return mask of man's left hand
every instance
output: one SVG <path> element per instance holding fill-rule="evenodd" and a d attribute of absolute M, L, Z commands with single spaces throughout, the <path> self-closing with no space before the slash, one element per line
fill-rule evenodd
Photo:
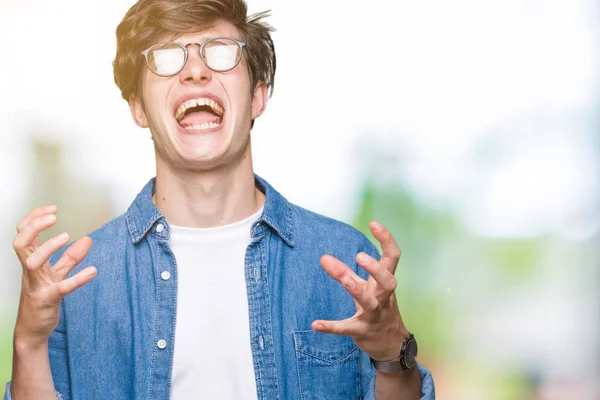
<path fill-rule="evenodd" d="M 408 338 L 409 334 L 403 323 L 398 307 L 394 290 L 397 283 L 394 275 L 401 253 L 400 249 L 389 231 L 382 225 L 372 220 L 370 224 L 371 232 L 381 244 L 383 252 L 380 262 L 363 252 L 357 254 L 356 261 L 370 275 L 366 281 L 358 276 L 354 271 L 341 261 L 330 255 L 323 255 L 320 261 L 323 268 L 331 277 L 339 282 L 354 299 L 356 307 L 356 312 L 352 317 L 337 321 L 316 320 L 311 324 L 314 330 L 326 333 L 350 336 L 359 348 L 375 360 L 386 361 L 397 359 L 399 355 L 402 342 Z"/>

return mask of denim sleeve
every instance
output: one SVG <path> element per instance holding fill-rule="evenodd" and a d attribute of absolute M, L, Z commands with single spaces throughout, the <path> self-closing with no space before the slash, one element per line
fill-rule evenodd
<path fill-rule="evenodd" d="M 364 355 L 361 359 L 361 373 L 364 378 L 371 377 L 364 400 L 375 400 L 375 369 L 371 366 L 369 357 L 364 352 L 360 352 Z M 420 400 L 435 400 L 435 390 L 432 375 L 425 367 L 418 363 L 417 362 L 422 384 Z M 366 245 L 363 251 L 379 261 L 382 257 L 375 246 L 365 237 Z M 359 276 L 364 279 L 368 279 L 368 274 L 361 267 L 357 266 L 358 270 L 356 271 Z"/>

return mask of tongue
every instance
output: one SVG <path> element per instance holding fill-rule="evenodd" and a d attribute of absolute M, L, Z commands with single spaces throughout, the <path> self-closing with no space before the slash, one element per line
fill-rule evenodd
<path fill-rule="evenodd" d="M 194 112 L 187 115 L 178 123 L 184 127 L 202 124 L 212 122 L 216 123 L 220 123 L 220 118 L 214 114 L 208 111 L 197 111 L 199 112 Z"/>

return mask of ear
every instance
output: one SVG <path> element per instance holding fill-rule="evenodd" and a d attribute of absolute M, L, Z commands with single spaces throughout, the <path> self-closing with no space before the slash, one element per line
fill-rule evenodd
<path fill-rule="evenodd" d="M 268 91 L 267 86 L 263 81 L 258 81 L 255 87 L 252 100 L 252 120 L 254 120 L 260 116 L 266 108 L 268 96 Z"/>
<path fill-rule="evenodd" d="M 148 126 L 147 120 L 142 102 L 139 98 L 137 94 L 134 93 L 130 95 L 128 103 L 129 103 L 131 113 L 135 123 L 139 126 L 143 128 L 147 128 Z"/>

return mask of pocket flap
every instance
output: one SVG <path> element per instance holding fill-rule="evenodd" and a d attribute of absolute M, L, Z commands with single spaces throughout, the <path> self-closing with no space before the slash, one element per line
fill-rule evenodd
<path fill-rule="evenodd" d="M 297 351 L 329 363 L 336 363 L 344 359 L 349 355 L 358 349 L 352 339 L 348 336 L 343 336 L 324 333 L 310 330 L 311 331 L 294 331 L 295 350 Z"/>

